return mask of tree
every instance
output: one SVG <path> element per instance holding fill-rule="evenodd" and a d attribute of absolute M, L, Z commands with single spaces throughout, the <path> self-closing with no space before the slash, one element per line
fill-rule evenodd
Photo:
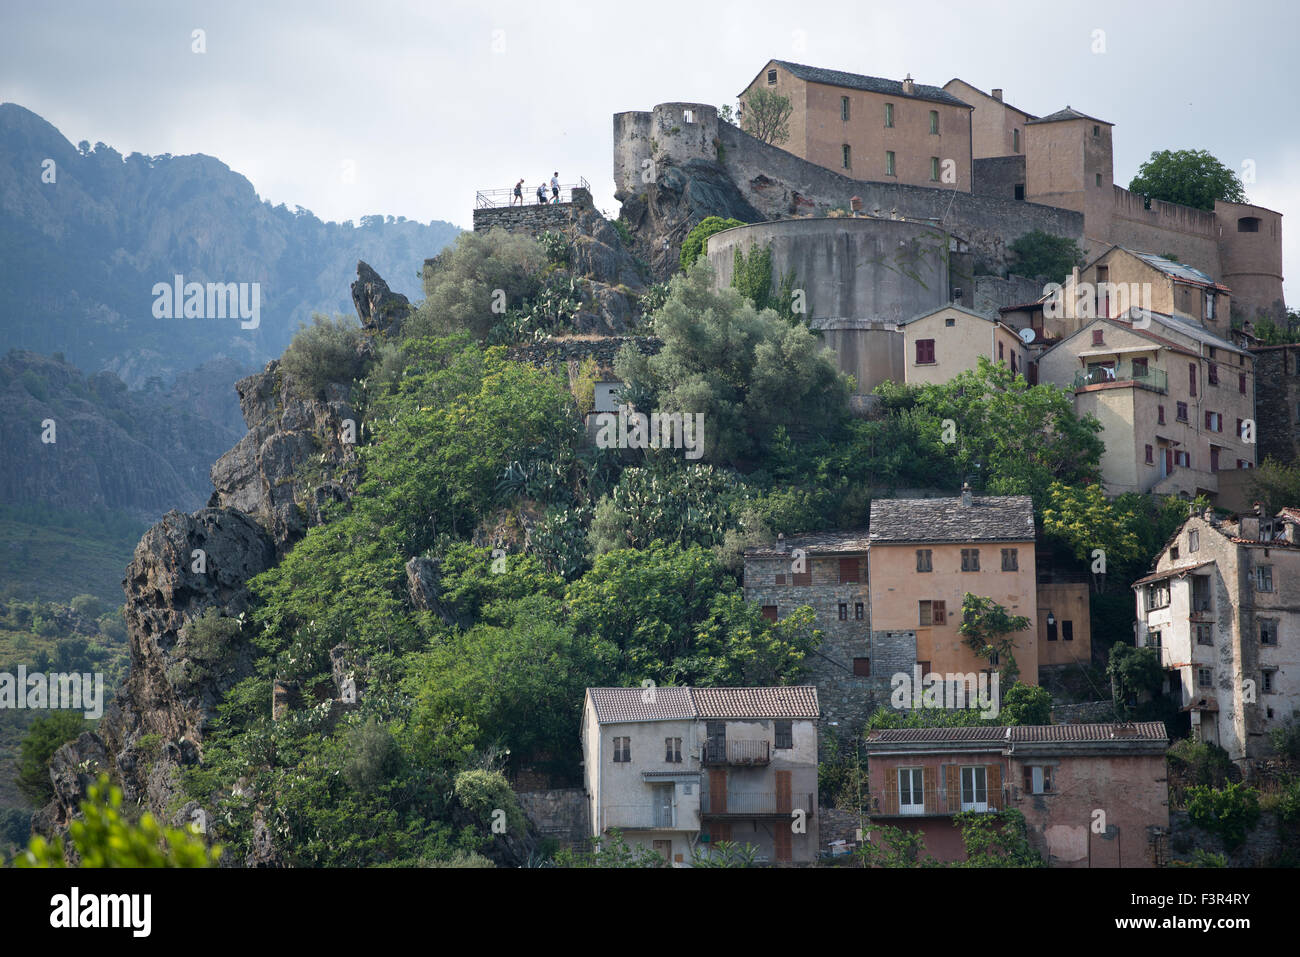
<path fill-rule="evenodd" d="M 1117 704 L 1127 711 L 1135 709 L 1142 695 L 1154 695 L 1160 691 L 1164 678 L 1159 656 L 1155 650 L 1149 647 L 1139 648 L 1121 643 L 1112 646 L 1107 667 L 1107 672 L 1114 685 Z"/>
<path fill-rule="evenodd" d="M 1252 500 L 1260 501 L 1265 516 L 1272 516 L 1285 507 L 1300 507 L 1300 467 L 1285 464 L 1269 456 L 1258 468 L 1251 471 L 1248 493 Z"/>
<path fill-rule="evenodd" d="M 789 97 L 761 88 L 752 91 L 743 103 L 742 129 L 766 143 L 778 145 L 787 141 L 789 137 L 789 120 L 794 110 Z"/>
<path fill-rule="evenodd" d="M 358 349 L 363 335 L 355 317 L 338 316 L 333 320 L 321 314 L 313 313 L 311 326 L 302 324 L 280 360 L 280 369 L 290 376 L 300 395 L 313 398 L 330 383 L 348 384 L 363 373 L 365 367 Z"/>
<path fill-rule="evenodd" d="M 778 288 L 774 288 L 772 260 L 772 250 L 770 244 L 762 248 L 751 246 L 747 255 L 737 246 L 734 251 L 734 261 L 732 285 L 760 311 L 770 309 L 788 321 L 797 321 L 798 317 L 794 310 L 794 293 L 797 277 L 792 271 L 782 278 Z"/>
<path fill-rule="evenodd" d="M 69 834 L 82 868 L 201 868 L 214 866 L 223 852 L 221 846 L 208 847 L 203 839 L 189 829 L 163 828 L 149 812 L 133 823 L 122 815 L 122 791 L 110 784 L 107 775 L 101 775 L 96 783 L 89 788 L 87 799 L 80 803 L 82 817 L 69 824 Z M 60 838 L 51 844 L 38 836 L 32 838 L 27 851 L 15 858 L 16 867 L 66 868 L 64 844 Z"/>
<path fill-rule="evenodd" d="M 1243 203 L 1246 199 L 1242 184 L 1236 173 L 1205 150 L 1154 151 L 1129 184 L 1129 190 L 1149 198 L 1171 202 L 1204 210 L 1213 210 L 1216 200 Z"/>
<path fill-rule="evenodd" d="M 727 229 L 747 225 L 739 220 L 709 215 L 690 230 L 682 244 L 679 260 L 683 270 L 688 269 L 706 250 L 708 237 Z"/>
<path fill-rule="evenodd" d="M 1198 785 L 1187 788 L 1187 811 L 1191 823 L 1219 836 L 1228 850 L 1232 850 L 1244 843 L 1247 831 L 1255 827 L 1261 815 L 1259 803 L 1259 791 L 1242 783 L 1230 783 L 1220 790 Z"/>
<path fill-rule="evenodd" d="M 1080 487 L 1054 482 L 1047 489 L 1047 500 L 1041 512 L 1044 536 L 1058 540 L 1068 547 L 1077 559 L 1091 566 L 1099 558 L 1093 553 L 1100 549 L 1108 569 L 1113 565 L 1116 573 L 1141 555 L 1140 541 L 1135 529 L 1139 520 L 1135 512 L 1124 507 L 1120 502 L 1107 499 L 1100 483 Z M 1092 581 L 1096 591 L 1103 592 L 1106 577 L 1094 573 Z"/>
<path fill-rule="evenodd" d="M 1008 725 L 1046 725 L 1051 723 L 1052 697 L 1044 687 L 1017 683 L 1004 693 L 999 721 Z"/>
<path fill-rule="evenodd" d="M 654 540 L 709 547 L 722 544 L 726 530 L 734 527 L 736 507 L 745 496 L 733 476 L 706 464 L 658 469 L 632 467 L 624 470 L 616 487 L 597 504 L 589 535 L 590 546 L 594 555 L 620 548 L 644 548 Z"/>
<path fill-rule="evenodd" d="M 967 592 L 963 598 L 961 623 L 958 630 L 965 642 L 979 657 L 991 659 L 996 655 L 1000 661 L 1004 661 L 1002 673 L 1003 680 L 1013 679 L 1018 672 L 1013 653 L 1015 642 L 1015 633 L 1029 629 L 1029 619 L 1025 616 L 1011 614 L 992 599 Z"/>
<path fill-rule="evenodd" d="M 1041 856 L 1029 843 L 1026 822 L 1022 812 L 1014 809 L 1008 809 L 995 814 L 970 811 L 959 813 L 953 819 L 960 829 L 968 860 L 955 866 L 965 867 L 994 868 L 1018 867 L 1037 868 L 1046 866 Z"/>
<path fill-rule="evenodd" d="M 22 742 L 16 782 L 20 790 L 33 804 L 43 805 L 53 797 L 53 786 L 50 779 L 50 761 L 54 753 L 65 744 L 76 739 L 81 733 L 90 727 L 80 712 L 68 711 L 55 711 L 34 720 Z"/>
<path fill-rule="evenodd" d="M 1262 315 L 1255 321 L 1253 332 L 1263 346 L 1269 346 L 1295 343 L 1300 336 L 1300 313 L 1293 309 L 1288 309 L 1285 316 L 1279 321 L 1270 316 Z"/>
<path fill-rule="evenodd" d="M 1062 283 L 1075 267 L 1084 263 L 1082 250 L 1073 239 L 1054 235 L 1037 229 L 1019 236 L 1008 248 L 1017 258 L 1012 270 L 1018 274 L 1038 281 Z"/>
<path fill-rule="evenodd" d="M 624 395 L 638 408 L 704 414 L 704 460 L 716 464 L 750 464 L 770 447 L 780 426 L 797 441 L 833 434 L 847 415 L 849 381 L 822 342 L 804 326 L 788 324 L 772 311 L 758 311 L 734 289 L 712 289 L 713 272 L 706 259 L 699 259 L 686 274 L 672 279 L 669 298 L 655 317 L 654 330 L 664 343 L 660 353 L 646 357 L 628 344 L 615 359 L 615 372 L 627 385 Z"/>

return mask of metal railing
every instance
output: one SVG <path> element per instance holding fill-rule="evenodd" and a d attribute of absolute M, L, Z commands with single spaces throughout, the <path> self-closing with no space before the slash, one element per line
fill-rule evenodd
<path fill-rule="evenodd" d="M 758 817 L 771 816 L 788 817 L 794 810 L 802 810 L 809 816 L 814 815 L 816 808 L 816 796 L 812 793 L 787 794 L 772 792 L 732 793 L 715 796 L 706 788 L 701 788 L 701 816 L 718 817 Z"/>
<path fill-rule="evenodd" d="M 600 810 L 600 830 L 604 831 L 611 828 L 618 828 L 624 830 L 672 830 L 679 829 L 694 830 L 699 828 L 694 813 L 683 813 L 678 807 L 659 804 L 625 804 L 623 805 L 603 805 Z"/>
<path fill-rule="evenodd" d="M 1162 370 L 1122 363 L 1114 367 L 1096 367 L 1077 373 L 1072 386 L 1076 390 L 1087 386 L 1109 384 L 1132 384 L 1162 394 L 1167 393 L 1167 374 Z"/>
<path fill-rule="evenodd" d="M 514 187 L 502 189 L 477 190 L 476 195 L 476 209 L 510 207 L 514 198 Z M 548 204 L 572 202 L 574 189 L 582 189 L 590 193 L 591 187 L 584 177 L 580 177 L 578 183 L 561 185 L 559 199 L 553 201 L 549 179 L 545 185 L 545 193 Z M 523 205 L 540 205 L 536 195 L 537 183 L 531 185 L 525 184 L 522 191 Z"/>
<path fill-rule="evenodd" d="M 994 812 L 1005 809 L 1014 796 L 1011 784 L 1004 784 L 997 788 L 983 788 L 963 795 L 960 786 L 946 789 L 935 786 L 911 792 L 911 803 L 902 803 L 902 796 L 896 786 L 872 792 L 870 815 L 878 817 L 894 817 L 952 815 L 963 811 Z"/>
<path fill-rule="evenodd" d="M 723 742 L 707 742 L 703 748 L 702 761 L 704 765 L 735 765 L 758 766 L 770 764 L 770 742 L 766 740 L 738 740 Z"/>

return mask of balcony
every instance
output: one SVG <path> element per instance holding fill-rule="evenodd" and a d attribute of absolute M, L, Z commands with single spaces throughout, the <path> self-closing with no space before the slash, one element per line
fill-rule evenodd
<path fill-rule="evenodd" d="M 706 788 L 701 788 L 701 817 L 720 818 L 743 818 L 748 819 L 770 817 L 789 818 L 794 810 L 801 810 L 811 817 L 816 811 L 816 795 L 810 792 L 805 794 L 763 793 L 732 793 L 724 795 L 714 795 Z"/>
<path fill-rule="evenodd" d="M 770 742 L 766 740 L 740 740 L 723 742 L 711 741 L 706 743 L 703 749 L 702 762 L 705 766 L 767 766 L 770 762 Z"/>
<path fill-rule="evenodd" d="M 923 793 L 913 793 L 913 802 L 918 797 L 923 799 L 923 803 L 902 804 L 897 786 L 881 791 L 873 792 L 870 797 L 870 816 L 874 818 L 895 817 L 946 816 L 966 811 L 995 812 L 1005 809 L 1013 798 L 1012 786 L 1005 784 L 998 788 L 984 788 L 965 795 L 965 801 L 959 789 L 954 788 L 950 796 L 944 789 L 936 787 L 923 789 Z"/>
<path fill-rule="evenodd" d="M 1122 363 L 1114 368 L 1096 367 L 1077 373 L 1073 382 L 1073 388 L 1077 391 L 1090 386 L 1108 385 L 1121 387 L 1131 385 L 1161 394 L 1167 394 L 1167 375 L 1163 370 L 1140 367 L 1133 367 L 1131 363 Z"/>
<path fill-rule="evenodd" d="M 616 828 L 628 831 L 668 830 L 698 831 L 699 825 L 692 808 L 681 808 L 649 803 L 641 804 L 603 805 L 600 809 L 600 831 Z"/>

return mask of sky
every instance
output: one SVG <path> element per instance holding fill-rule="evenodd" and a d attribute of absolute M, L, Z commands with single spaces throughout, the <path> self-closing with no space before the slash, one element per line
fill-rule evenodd
<path fill-rule="evenodd" d="M 1253 167 L 1247 200 L 1282 212 L 1287 302 L 1300 302 L 1300 126 L 1293 92 L 1300 87 L 1300 5 L 1291 0 L 1248 3 L 1170 2 L 1012 2 L 742 2 L 451 3 L 392 0 L 285 2 L 28 2 L 0 0 L 0 100 L 18 103 L 53 123 L 71 141 L 105 142 L 122 153 L 211 154 L 248 178 L 261 196 L 339 222 L 377 213 L 470 226 L 476 189 L 511 187 L 521 176 L 532 186 L 558 169 L 564 184 L 587 178 L 598 207 L 616 216 L 612 177 L 612 114 L 674 100 L 734 105 L 735 96 L 770 58 L 936 85 L 958 76 L 981 89 L 1002 87 L 1006 101 L 1039 116 L 1069 106 L 1114 123 L 1115 182 L 1125 186 L 1154 149 L 1206 149 L 1238 172 Z"/>

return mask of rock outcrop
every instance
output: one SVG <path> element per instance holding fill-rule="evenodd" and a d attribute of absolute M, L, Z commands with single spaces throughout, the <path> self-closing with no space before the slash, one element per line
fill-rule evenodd
<path fill-rule="evenodd" d="M 404 295 L 393 292 L 377 272 L 364 261 L 358 261 L 357 268 L 358 279 L 351 284 L 351 296 L 358 315 L 365 329 L 373 333 L 386 333 L 399 326 L 409 313 L 411 308 L 408 298 Z"/>

